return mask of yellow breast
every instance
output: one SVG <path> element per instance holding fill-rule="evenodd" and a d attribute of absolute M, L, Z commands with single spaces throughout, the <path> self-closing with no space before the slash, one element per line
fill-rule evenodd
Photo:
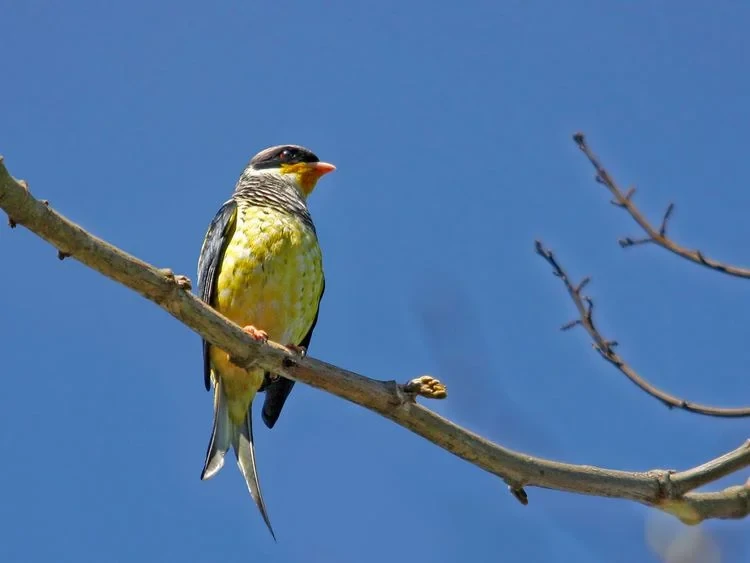
<path fill-rule="evenodd" d="M 286 344 L 299 344 L 311 326 L 317 309 L 323 282 L 321 251 L 315 234 L 310 227 L 294 216 L 272 209 L 263 207 L 243 206 L 238 210 L 237 223 L 233 238 L 228 244 L 218 277 L 216 309 L 242 326 L 250 324 L 267 332 L 270 339 Z"/>

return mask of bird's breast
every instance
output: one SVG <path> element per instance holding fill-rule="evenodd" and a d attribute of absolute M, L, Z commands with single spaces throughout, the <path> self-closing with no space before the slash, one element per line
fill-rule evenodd
<path fill-rule="evenodd" d="M 286 344 L 299 344 L 311 326 L 316 313 L 323 283 L 322 258 L 317 238 L 313 230 L 300 219 L 290 214 L 266 207 L 239 206 L 235 232 L 227 246 L 218 279 L 216 309 L 241 326 L 252 325 L 267 332 L 270 339 Z"/>

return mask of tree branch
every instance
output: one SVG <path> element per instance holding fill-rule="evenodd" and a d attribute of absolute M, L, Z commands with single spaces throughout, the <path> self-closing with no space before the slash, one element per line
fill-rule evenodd
<path fill-rule="evenodd" d="M 586 277 L 581 283 L 576 286 L 572 284 L 568 275 L 552 252 L 543 245 L 540 241 L 536 241 L 535 246 L 536 252 L 546 260 L 552 268 L 555 276 L 561 279 L 578 311 L 580 317 L 561 326 L 561 330 L 568 330 L 576 326 L 582 326 L 590 336 L 595 350 L 608 362 L 614 366 L 638 387 L 670 408 L 677 408 L 698 414 L 716 417 L 750 417 L 750 407 L 728 408 L 705 405 L 684 400 L 663 391 L 651 384 L 636 372 L 615 350 L 619 342 L 612 340 L 607 340 L 601 333 L 595 324 L 593 315 L 594 304 L 591 298 L 582 294 L 582 290 L 589 283 L 590 278 Z"/>
<path fill-rule="evenodd" d="M 58 250 L 153 301 L 188 327 L 228 353 L 239 366 L 256 366 L 328 392 L 380 414 L 461 458 L 503 479 L 517 499 L 525 501 L 524 486 L 534 486 L 577 493 L 625 499 L 656 507 L 673 514 L 686 523 L 695 524 L 708 518 L 743 518 L 750 514 L 750 487 L 746 485 L 732 487 L 715 493 L 685 492 L 691 485 L 710 482 L 730 472 L 750 466 L 750 442 L 736 450 L 691 470 L 676 473 L 665 470 L 630 472 L 563 463 L 534 457 L 507 449 L 457 425 L 416 403 L 413 398 L 422 391 L 438 395 L 444 392 L 433 380 L 420 378 L 404 386 L 392 381 L 377 381 L 309 357 L 300 359 L 280 344 L 256 342 L 236 325 L 209 307 L 189 292 L 189 281 L 184 276 L 175 276 L 169 269 L 158 269 L 95 237 L 57 213 L 46 204 L 32 197 L 27 188 L 11 177 L 0 160 L 0 205 L 16 223 L 24 226 L 55 246 Z"/>
<path fill-rule="evenodd" d="M 648 221 L 632 200 L 636 190 L 631 187 L 626 193 L 622 190 L 591 150 L 586 141 L 584 134 L 579 132 L 573 135 L 573 139 L 579 148 L 586 156 L 595 169 L 596 173 L 596 181 L 605 186 L 614 196 L 613 204 L 626 210 L 647 235 L 645 238 L 634 239 L 630 237 L 621 238 L 618 242 L 621 247 L 625 248 L 646 243 L 654 243 L 683 258 L 705 267 L 733 276 L 743 278 L 750 278 L 750 269 L 727 264 L 705 256 L 700 250 L 694 250 L 681 246 L 667 236 L 667 228 L 675 207 L 673 202 L 669 204 L 664 214 L 658 230 Z"/>

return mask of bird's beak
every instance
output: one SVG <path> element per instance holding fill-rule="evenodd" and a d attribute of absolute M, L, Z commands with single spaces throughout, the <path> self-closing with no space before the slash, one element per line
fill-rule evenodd
<path fill-rule="evenodd" d="M 336 170 L 336 167 L 332 164 L 324 162 L 315 162 L 313 163 L 307 163 L 308 170 L 307 173 L 314 177 L 319 178 L 328 173 Z"/>

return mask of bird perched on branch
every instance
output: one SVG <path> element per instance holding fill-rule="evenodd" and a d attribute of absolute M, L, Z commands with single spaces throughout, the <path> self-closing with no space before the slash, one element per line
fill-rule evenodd
<path fill-rule="evenodd" d="M 295 144 L 267 148 L 253 157 L 239 179 L 232 197 L 221 207 L 208 228 L 198 261 L 198 292 L 201 299 L 244 328 L 245 332 L 257 340 L 271 339 L 285 345 L 303 355 L 309 345 L 324 290 L 324 279 L 321 250 L 306 202 L 321 176 L 336 169 L 333 165 L 321 161 L 309 150 Z M 226 353 L 203 340 L 204 377 L 206 388 L 214 387 L 214 415 L 213 428 L 201 479 L 209 479 L 220 470 L 230 447 L 234 450 L 240 470 L 270 532 L 275 537 L 260 490 L 256 467 L 252 427 L 252 403 L 257 391 L 265 391 L 262 418 L 269 429 L 273 427 L 293 386 L 293 381 L 256 369 L 247 370 L 234 365 Z"/>

